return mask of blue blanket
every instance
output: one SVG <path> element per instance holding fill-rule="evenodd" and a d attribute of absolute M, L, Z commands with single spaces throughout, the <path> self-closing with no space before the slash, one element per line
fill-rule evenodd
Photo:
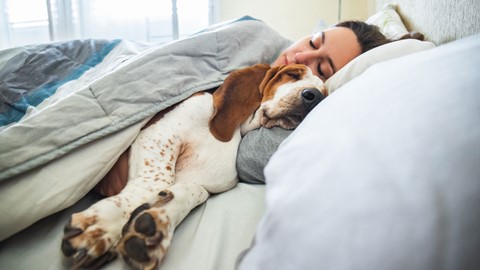
<path fill-rule="evenodd" d="M 19 121 L 26 113 L 29 107 L 35 107 L 47 98 L 53 95 L 59 87 L 69 81 L 77 79 L 87 71 L 103 61 L 105 57 L 121 40 L 114 40 L 110 41 L 104 40 L 72 40 L 74 41 L 37 45 L 26 48 L 8 60 L 4 66 L 0 69 L 0 126 L 4 126 Z"/>

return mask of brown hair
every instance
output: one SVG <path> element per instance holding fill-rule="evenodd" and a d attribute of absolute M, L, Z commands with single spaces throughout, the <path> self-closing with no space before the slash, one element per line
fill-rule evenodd
<path fill-rule="evenodd" d="M 351 29 L 355 34 L 360 45 L 363 53 L 377 47 L 394 41 L 386 38 L 380 31 L 378 27 L 374 25 L 368 24 L 361 21 L 352 20 L 340 22 L 334 26 L 338 27 L 343 27 Z M 399 39 L 405 39 L 412 38 L 420 40 L 424 40 L 424 36 L 417 32 L 412 32 L 407 34 Z"/>

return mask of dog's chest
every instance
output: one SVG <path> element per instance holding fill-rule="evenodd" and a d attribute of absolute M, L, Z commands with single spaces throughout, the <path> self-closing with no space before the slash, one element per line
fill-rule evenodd
<path fill-rule="evenodd" d="M 209 131 L 208 124 L 213 112 L 213 105 L 210 93 L 191 97 L 179 104 L 172 110 L 167 113 L 155 123 L 142 130 L 132 146 L 131 160 L 130 164 L 140 164 L 135 168 L 130 168 L 131 177 L 135 177 L 141 175 L 155 179 L 162 179 L 161 175 L 173 174 L 178 171 L 190 166 L 198 166 L 199 159 L 207 149 L 212 137 Z"/>

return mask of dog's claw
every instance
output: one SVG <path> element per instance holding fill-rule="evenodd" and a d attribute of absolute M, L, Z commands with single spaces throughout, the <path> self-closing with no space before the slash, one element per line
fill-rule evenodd
<path fill-rule="evenodd" d="M 91 260 L 85 260 L 83 263 L 82 267 L 86 268 L 97 269 L 109 262 L 115 260 L 118 255 L 116 252 L 110 251 L 97 258 L 93 259 L 89 258 Z"/>
<path fill-rule="evenodd" d="M 82 212 L 73 214 L 68 222 L 64 227 L 64 233 L 61 244 L 61 249 L 63 253 L 69 260 L 73 269 L 86 268 L 97 268 L 111 261 L 117 257 L 117 253 L 113 249 L 115 244 L 119 237 L 116 240 L 113 233 L 108 232 L 96 214 L 97 213 L 86 213 Z"/>
<path fill-rule="evenodd" d="M 66 239 L 64 239 L 62 240 L 61 249 L 62 251 L 65 256 L 70 257 L 75 254 L 76 250 L 76 249 L 72 247 L 71 243 Z"/>
<path fill-rule="evenodd" d="M 74 228 L 72 227 L 69 229 L 65 228 L 65 230 L 64 234 L 63 239 L 68 239 L 81 234 L 84 231 L 78 228 Z"/>
<path fill-rule="evenodd" d="M 174 195 L 171 191 L 167 190 L 163 190 L 158 193 L 160 199 L 156 201 L 154 205 L 155 207 L 159 207 L 166 204 L 171 201 L 174 197 Z"/>
<path fill-rule="evenodd" d="M 77 252 L 73 255 L 73 259 L 74 261 L 80 263 L 78 264 L 83 264 L 87 256 L 87 250 L 85 249 L 79 249 L 81 250 L 77 250 Z"/>
<path fill-rule="evenodd" d="M 82 233 L 83 231 L 82 229 L 75 227 L 71 225 L 71 218 L 68 223 L 64 226 L 64 234 L 63 239 L 68 239 L 78 235 Z"/>
<path fill-rule="evenodd" d="M 72 247 L 68 240 L 64 239 L 62 242 L 62 250 L 66 257 L 72 257 L 73 265 L 73 269 L 84 268 L 97 269 L 103 265 L 115 259 L 119 255 L 115 252 L 111 251 L 107 252 L 99 257 L 95 258 L 89 257 L 87 250 L 82 248 L 83 249 L 76 250 Z"/>

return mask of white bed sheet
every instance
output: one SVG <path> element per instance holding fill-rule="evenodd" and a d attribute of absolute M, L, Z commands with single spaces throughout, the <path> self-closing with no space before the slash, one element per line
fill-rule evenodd
<path fill-rule="evenodd" d="M 264 211 L 264 185 L 254 185 L 239 183 L 236 187 L 225 193 L 214 195 L 204 204 L 194 209 L 179 226 L 176 231 L 169 251 L 161 267 L 162 270 L 225 270 L 234 269 L 235 262 L 239 254 L 250 246 L 258 221 Z M 69 269 L 68 263 L 62 255 L 60 248 L 63 227 L 66 223 L 71 213 L 82 210 L 95 201 L 95 197 L 89 194 L 75 205 L 65 210 L 40 221 L 21 232 L 5 240 L 0 243 L 0 269 L 7 269 L 12 270 L 19 269 Z M 116 259 L 104 268 L 111 270 L 131 269 L 120 258 Z"/>

